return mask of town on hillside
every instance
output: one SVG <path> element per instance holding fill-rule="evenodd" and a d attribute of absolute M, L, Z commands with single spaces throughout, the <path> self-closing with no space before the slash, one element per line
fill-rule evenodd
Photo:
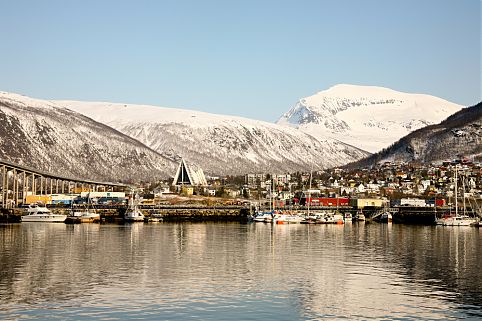
<path fill-rule="evenodd" d="M 201 202 L 231 204 L 247 203 L 259 207 L 273 207 L 280 210 L 306 206 L 319 207 L 354 206 L 359 208 L 368 207 L 406 206 L 421 207 L 454 207 L 455 183 L 454 169 L 457 168 L 459 177 L 459 197 L 465 196 L 467 207 L 475 207 L 482 199 L 482 165 L 465 158 L 428 165 L 418 163 L 386 162 L 371 168 L 357 169 L 335 168 L 327 170 L 278 174 L 274 173 L 248 173 L 243 176 L 205 177 L 201 169 L 193 165 L 189 166 L 182 162 L 173 180 L 160 182 L 156 184 L 142 184 L 144 203 L 170 202 Z"/>
<path fill-rule="evenodd" d="M 82 206 L 88 204 L 105 207 L 124 207 L 134 203 L 140 207 L 149 208 L 158 207 L 217 208 L 233 206 L 246 209 L 252 214 L 268 210 L 277 212 L 300 211 L 309 214 L 309 210 L 337 210 L 354 214 L 361 211 L 369 218 L 388 211 L 399 214 L 398 217 L 404 217 L 403 222 L 410 222 L 410 218 L 418 217 L 413 223 L 434 223 L 433 212 L 448 213 L 460 211 L 475 216 L 481 216 L 482 188 L 482 165 L 469 159 L 462 157 L 455 160 L 427 165 L 417 163 L 385 162 L 370 168 L 352 169 L 347 167 L 307 172 L 283 173 L 249 173 L 239 176 L 226 176 L 222 177 L 206 176 L 200 167 L 181 159 L 172 179 L 153 182 L 140 182 L 132 185 L 104 186 L 100 183 L 70 182 L 60 181 L 54 177 L 45 177 L 40 174 L 31 174 L 32 180 L 25 173 L 20 175 L 20 169 L 14 170 L 14 174 L 20 176 L 12 181 L 20 180 L 21 184 L 13 184 L 11 179 L 3 179 L 1 202 L 3 208 L 16 208 L 39 202 L 52 207 Z M 4 178 L 8 178 L 11 173 L 4 164 Z"/>

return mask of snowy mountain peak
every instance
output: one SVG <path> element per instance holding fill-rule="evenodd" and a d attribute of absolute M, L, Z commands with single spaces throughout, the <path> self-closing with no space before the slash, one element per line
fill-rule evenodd
<path fill-rule="evenodd" d="M 320 95 L 341 98 L 368 98 L 384 98 L 391 95 L 401 95 L 405 94 L 394 90 L 385 87 L 373 86 L 366 86 L 347 84 L 338 84 L 331 87 L 326 90 L 318 92 L 315 96 Z"/>
<path fill-rule="evenodd" d="M 434 96 L 419 94 L 409 94 L 382 87 L 340 84 L 305 98 L 300 99 L 295 106 L 286 113 L 278 120 L 278 124 L 293 126 L 318 137 L 331 137 L 372 152 L 382 149 L 409 133 L 419 128 L 439 122 L 463 107 Z"/>

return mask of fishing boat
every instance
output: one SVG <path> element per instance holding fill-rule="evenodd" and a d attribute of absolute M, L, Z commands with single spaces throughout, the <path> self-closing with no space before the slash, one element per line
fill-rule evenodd
<path fill-rule="evenodd" d="M 379 221 L 383 223 L 391 223 L 393 218 L 392 214 L 390 212 L 386 211 L 380 216 Z"/>
<path fill-rule="evenodd" d="M 142 212 L 138 207 L 136 199 L 137 199 L 137 195 L 131 199 L 130 205 L 126 211 L 124 215 L 124 221 L 129 222 L 143 222 L 145 217 Z"/>
<path fill-rule="evenodd" d="M 362 211 L 359 211 L 354 217 L 353 219 L 356 221 L 365 221 L 366 219 L 366 218 Z"/>
<path fill-rule="evenodd" d="M 27 214 L 21 217 L 21 222 L 59 222 L 61 223 L 65 221 L 68 215 L 58 214 L 53 214 L 44 204 L 40 203 L 31 203 L 27 209 Z"/>
<path fill-rule="evenodd" d="M 344 214 L 344 222 L 347 223 L 352 223 L 353 219 L 353 217 L 351 213 L 347 212 L 345 213 Z"/>

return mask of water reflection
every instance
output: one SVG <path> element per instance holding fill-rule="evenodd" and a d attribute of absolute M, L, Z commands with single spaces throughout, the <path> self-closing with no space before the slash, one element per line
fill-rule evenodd
<path fill-rule="evenodd" d="M 368 319 L 416 318 L 427 319 L 482 317 L 482 282 L 480 278 L 482 231 L 472 228 L 454 228 L 369 224 L 307 226 L 303 225 L 227 224 L 163 224 L 151 225 L 135 223 L 127 225 L 112 225 L 16 224 L 0 226 L 0 295 L 2 299 L 1 320 L 39 316 L 66 319 L 92 318 L 103 319 L 245 319 L 270 319 L 285 320 L 331 318 Z"/>

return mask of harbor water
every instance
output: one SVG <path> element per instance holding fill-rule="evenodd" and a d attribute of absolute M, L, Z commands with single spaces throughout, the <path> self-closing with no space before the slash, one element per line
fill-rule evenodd
<path fill-rule="evenodd" d="M 357 223 L 341 225 L 288 225 L 217 223 L 181 224 L 87 224 L 71 225 L 51 223 L 0 224 L 0 320 L 92 320 L 308 320 L 331 319 L 362 320 L 372 319 L 401 320 L 482 319 L 482 229 L 470 227 L 447 227 Z"/>

